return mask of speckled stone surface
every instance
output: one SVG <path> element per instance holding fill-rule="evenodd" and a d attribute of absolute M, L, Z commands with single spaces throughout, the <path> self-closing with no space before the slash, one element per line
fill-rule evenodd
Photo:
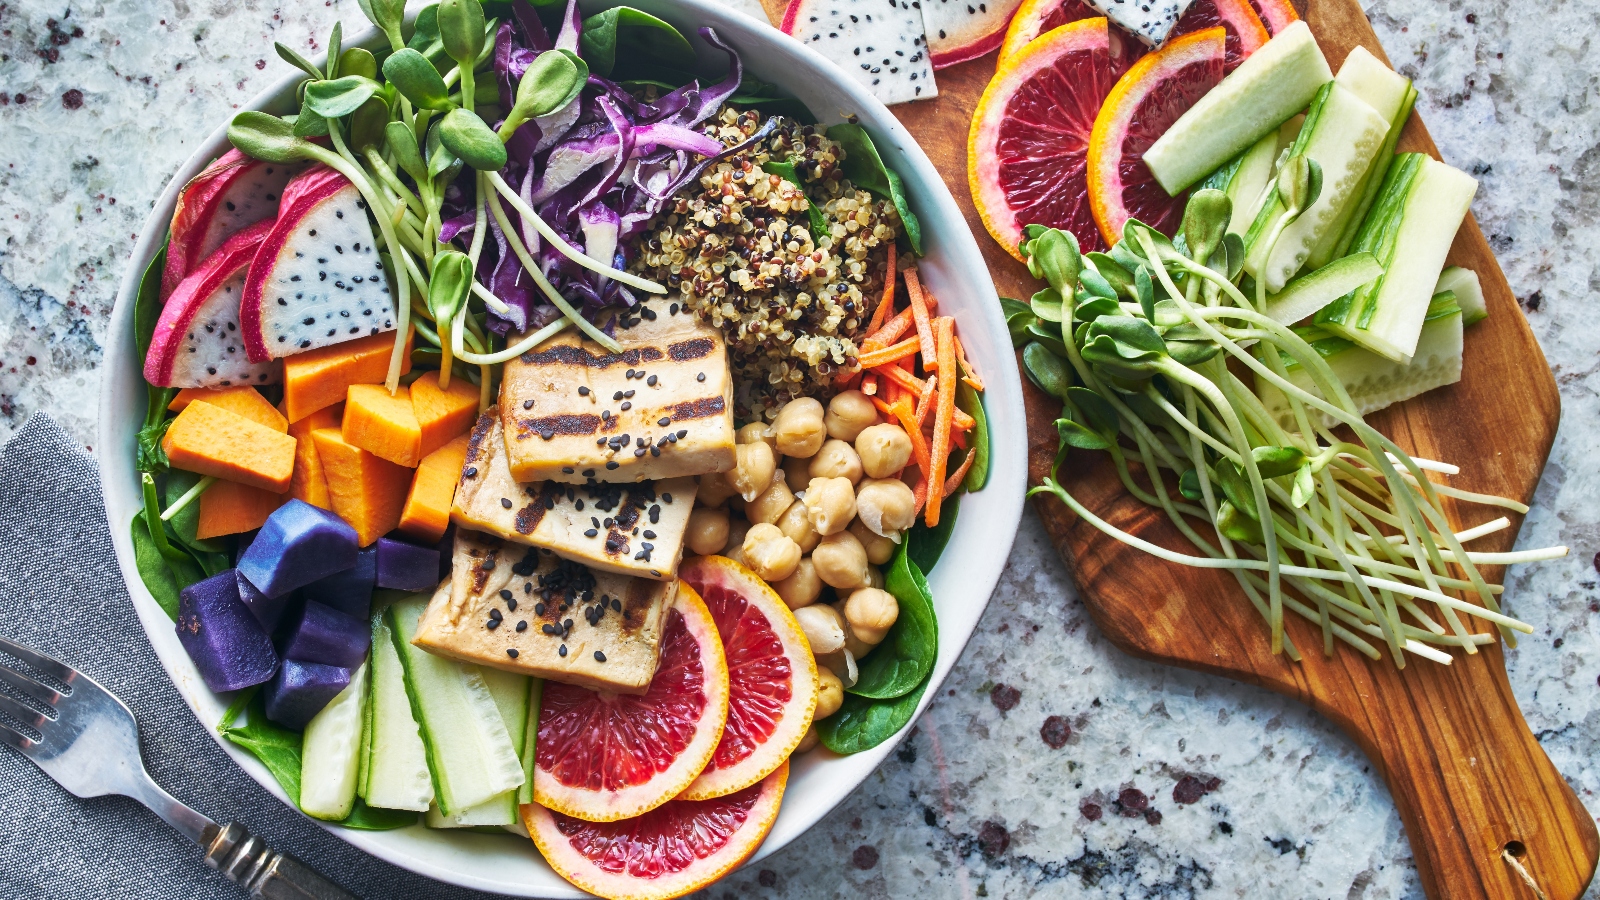
<path fill-rule="evenodd" d="M 1089 621 L 1031 513 L 1017 539 L 1004 582 L 948 684 L 901 749 L 821 826 L 778 855 L 712 889 L 712 896 L 870 897 L 1391 898 L 1421 897 L 1406 840 L 1386 790 L 1355 746 L 1324 721 L 1288 700 L 1219 679 L 1135 661 L 1108 646 Z M 1509 655 L 1510 677 L 1532 727 L 1585 802 L 1600 811 L 1600 695 L 1600 591 L 1591 559 L 1600 545 L 1600 469 L 1587 460 L 1600 434 L 1600 331 L 1592 323 L 1600 278 L 1600 130 L 1600 2 L 1555 0 L 1535 6 L 1475 0 L 1375 0 L 1367 9 L 1389 54 L 1422 91 L 1418 106 L 1447 160 L 1481 179 L 1476 211 L 1558 377 L 1564 406 L 1562 429 L 1521 541 L 1524 546 L 1567 544 L 1574 555 L 1536 569 L 1514 568 L 1505 597 L 1511 612 L 1539 630 Z M 46 410 L 91 446 L 105 326 L 134 234 L 171 173 L 209 129 L 286 70 L 270 51 L 274 39 L 312 52 L 335 17 L 360 22 L 355 2 L 264 3 L 0 1 L 0 439 L 35 410 Z"/>

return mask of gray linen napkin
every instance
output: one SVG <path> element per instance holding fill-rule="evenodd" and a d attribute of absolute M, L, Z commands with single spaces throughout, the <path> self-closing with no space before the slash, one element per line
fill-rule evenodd
<path fill-rule="evenodd" d="M 337 839 L 257 785 L 214 742 L 177 693 L 145 637 L 116 568 L 95 462 L 46 415 L 34 414 L 0 451 L 0 633 L 77 666 L 123 700 L 138 718 L 144 761 L 153 778 L 179 799 L 218 821 L 238 820 L 274 848 L 295 855 L 353 892 L 368 898 L 485 898 L 491 895 L 449 887 L 382 862 Z M 66 792 L 12 748 L 0 746 L 0 896 L 3 900 L 239 898 L 245 893 L 203 864 L 200 850 L 134 801 L 118 796 L 81 800 Z"/>

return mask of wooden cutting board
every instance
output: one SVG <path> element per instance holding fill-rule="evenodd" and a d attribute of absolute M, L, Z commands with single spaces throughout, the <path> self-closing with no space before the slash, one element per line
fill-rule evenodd
<path fill-rule="evenodd" d="M 1413 658 L 1404 672 L 1344 649 L 1325 659 L 1315 626 L 1289 614 L 1288 631 L 1305 656 L 1299 665 L 1269 653 L 1267 628 L 1227 573 L 1170 565 L 1110 539 L 1077 518 L 1054 498 L 1041 498 L 1036 507 L 1097 625 L 1119 647 L 1132 655 L 1227 676 L 1295 697 L 1331 719 L 1359 744 L 1384 775 L 1404 823 L 1429 898 L 1516 898 L 1536 896 L 1502 855 L 1509 849 L 1551 900 L 1581 897 L 1595 869 L 1600 839 L 1593 820 L 1534 739 L 1511 692 L 1499 644 L 1445 666 Z M 1470 217 L 1456 239 L 1449 261 L 1476 270 L 1481 277 L 1491 317 L 1467 331 L 1463 381 L 1370 417 L 1373 424 L 1415 454 L 1456 463 L 1463 471 L 1450 482 L 1465 489 L 1531 500 L 1552 444 L 1559 416 L 1558 391 L 1538 346 L 1479 227 Z M 971 202 L 967 181 L 967 138 L 971 114 L 996 65 L 994 55 L 938 72 L 939 98 L 894 110 L 941 171 L 981 244 L 1000 294 L 1025 299 L 1041 286 L 987 235 Z M 1088 507 L 1127 532 L 1175 549 L 1193 551 L 1163 515 L 1125 494 L 1106 454 L 1075 451 L 1063 468 L 1064 486 Z M 1310 0 L 1301 10 L 1334 69 L 1356 44 L 1386 58 L 1357 0 Z M 1053 422 L 1061 407 L 1024 381 L 1028 393 L 1030 466 L 1034 484 L 1047 473 L 1058 444 Z M 1400 150 L 1439 153 L 1416 114 L 1403 132 Z M 1500 509 L 1448 509 L 1459 528 L 1495 518 Z M 1473 549 L 1510 550 L 1514 528 L 1479 540 Z M 1513 605 L 1539 603 L 1542 597 L 1512 597 Z"/>

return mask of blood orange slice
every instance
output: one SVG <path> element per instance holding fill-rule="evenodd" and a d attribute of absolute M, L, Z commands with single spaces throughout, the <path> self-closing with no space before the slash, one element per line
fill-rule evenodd
<path fill-rule="evenodd" d="M 533 789 L 535 802 L 566 815 L 593 822 L 606 822 L 640 815 L 665 803 L 694 781 L 707 764 L 720 739 L 728 711 L 728 671 L 713 617 L 695 590 L 679 582 L 675 603 L 665 616 L 658 665 L 645 695 L 621 695 L 549 681 L 544 686 L 539 723 Z"/>
<path fill-rule="evenodd" d="M 1179 227 L 1187 194 L 1173 198 L 1160 186 L 1141 157 L 1180 115 L 1223 78 L 1226 33 L 1221 26 L 1174 38 L 1135 64 L 1117 83 L 1105 101 L 1094 124 L 1087 154 L 1087 180 L 1093 217 L 1106 244 L 1116 243 L 1128 218 L 1136 218 L 1171 237 Z"/>
<path fill-rule="evenodd" d="M 1107 19 L 1096 18 L 1067 23 L 1039 37 L 1001 64 L 976 106 L 968 141 L 968 177 L 973 199 L 987 230 L 1009 252 L 1020 260 L 1018 247 L 1024 225 L 1037 224 L 1071 230 L 1085 251 L 1103 248 L 1089 203 L 1085 163 L 1096 115 L 1115 81 Z"/>
<path fill-rule="evenodd" d="M 1080 0 L 1024 0 L 1012 18 L 1000 50 L 998 63 L 1003 63 L 1037 37 L 1068 23 L 1100 17 L 1101 13 Z M 1144 45 L 1114 24 L 1108 24 L 1108 30 L 1112 40 L 1112 56 L 1115 70 L 1120 73 L 1145 52 Z"/>
<path fill-rule="evenodd" d="M 1275 35 L 1300 18 L 1290 0 L 1248 0 L 1270 34 Z"/>
<path fill-rule="evenodd" d="M 1224 72 L 1231 72 L 1246 58 L 1270 39 L 1270 35 L 1248 0 L 1196 0 L 1188 8 L 1173 27 L 1168 39 L 1218 26 L 1225 28 L 1226 32 Z"/>
<path fill-rule="evenodd" d="M 569 817 L 530 803 L 521 808 L 524 825 L 547 862 L 561 876 L 579 888 L 610 900 L 668 900 L 699 890 L 736 868 L 761 845 L 777 816 L 790 769 L 786 761 L 759 783 L 724 797 L 698 801 L 676 799 L 638 817 L 619 822 L 595 823 Z"/>
<path fill-rule="evenodd" d="M 698 592 L 710 611 L 721 638 L 729 672 L 730 694 L 727 723 L 713 757 L 699 777 L 679 797 L 686 800 L 703 800 L 734 793 L 756 783 L 783 764 L 803 738 L 812 721 L 818 690 L 816 665 L 803 632 L 787 606 L 764 581 L 740 564 L 719 555 L 688 559 L 680 566 L 679 577 Z"/>

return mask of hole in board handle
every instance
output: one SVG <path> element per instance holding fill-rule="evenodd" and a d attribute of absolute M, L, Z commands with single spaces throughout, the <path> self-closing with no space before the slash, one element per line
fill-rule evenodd
<path fill-rule="evenodd" d="M 1522 842 L 1515 840 L 1510 840 L 1504 846 L 1504 850 L 1512 856 L 1519 859 L 1525 856 L 1527 851 L 1525 846 Z"/>

